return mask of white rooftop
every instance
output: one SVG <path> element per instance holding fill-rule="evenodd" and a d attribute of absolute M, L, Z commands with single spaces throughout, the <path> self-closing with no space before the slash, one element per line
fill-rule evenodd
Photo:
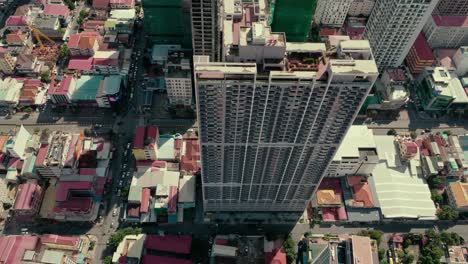
<path fill-rule="evenodd" d="M 195 186 L 196 180 L 195 176 L 185 176 L 179 180 L 179 188 L 178 201 L 179 203 L 188 202 L 195 202 Z"/>
<path fill-rule="evenodd" d="M 436 209 L 434 204 L 431 198 L 431 194 L 428 186 L 424 178 L 416 175 L 412 176 L 408 167 L 391 168 L 387 166 L 386 162 L 382 161 L 377 165 L 372 173 L 375 185 L 375 189 L 382 213 L 385 218 L 406 218 L 429 219 L 435 219 Z"/>
<path fill-rule="evenodd" d="M 115 9 L 110 11 L 110 18 L 120 19 L 123 20 L 127 20 L 134 19 L 136 15 L 136 13 L 135 9 Z"/>
<path fill-rule="evenodd" d="M 298 52 L 324 52 L 326 51 L 326 47 L 325 43 L 315 43 L 295 42 L 286 42 L 286 51 L 289 52 L 293 52 L 291 51 Z"/>
<path fill-rule="evenodd" d="M 335 155 L 333 160 L 340 160 L 344 157 L 359 157 L 359 148 L 376 148 L 376 146 L 373 133 L 371 129 L 364 125 L 353 125 L 349 129 L 342 142 Z"/>

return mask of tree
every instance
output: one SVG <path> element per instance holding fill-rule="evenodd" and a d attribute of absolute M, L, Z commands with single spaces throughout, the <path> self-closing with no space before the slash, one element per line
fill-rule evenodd
<path fill-rule="evenodd" d="M 104 264 L 112 264 L 112 256 L 106 256 L 104 260 Z"/>
<path fill-rule="evenodd" d="M 380 260 L 379 264 L 388 264 L 388 261 L 386 260 Z"/>
<path fill-rule="evenodd" d="M 136 14 L 139 14 L 141 10 L 141 6 L 140 5 L 136 5 L 135 8 Z"/>
<path fill-rule="evenodd" d="M 441 232 L 440 236 L 440 240 L 448 246 L 454 246 L 459 245 L 461 244 L 461 240 L 460 236 L 456 233 Z"/>
<path fill-rule="evenodd" d="M 24 112 L 29 114 L 30 113 L 34 110 L 30 107 L 25 107 L 27 108 L 23 109 Z"/>
<path fill-rule="evenodd" d="M 386 250 L 382 248 L 379 248 L 378 252 L 379 260 L 384 260 L 385 258 Z"/>
<path fill-rule="evenodd" d="M 412 139 L 416 139 L 417 137 L 417 133 L 415 131 L 411 131 L 410 134 L 410 135 Z"/>
<path fill-rule="evenodd" d="M 431 189 L 431 199 L 436 203 L 440 205 L 441 203 L 442 205 L 443 199 L 443 198 L 441 194 L 440 195 L 438 191 L 433 189 L 432 191 Z"/>
<path fill-rule="evenodd" d="M 430 188 L 430 189 L 434 189 L 439 188 L 442 186 L 442 178 L 438 175 L 430 175 L 427 180 L 428 184 Z"/>
<path fill-rule="evenodd" d="M 442 132 L 448 136 L 450 136 L 452 134 L 450 130 L 447 130 Z"/>
<path fill-rule="evenodd" d="M 83 130 L 83 132 L 86 137 L 91 137 L 92 136 L 92 132 L 91 129 L 87 128 Z"/>
<path fill-rule="evenodd" d="M 410 254 L 405 252 L 402 256 L 401 258 L 401 262 L 404 264 L 409 264 L 413 263 L 415 257 L 413 256 L 415 255 Z"/>
<path fill-rule="evenodd" d="M 405 249 L 409 247 L 411 244 L 412 246 L 412 240 L 408 238 L 405 238 L 403 244 L 403 248 Z"/>
<path fill-rule="evenodd" d="M 454 220 L 458 219 L 459 216 L 457 211 L 454 210 L 451 206 L 447 205 L 446 205 L 442 207 L 442 208 L 438 213 L 437 211 L 437 215 L 440 220 Z"/>
<path fill-rule="evenodd" d="M 60 48 L 60 54 L 59 54 L 61 58 L 64 58 L 69 56 L 70 55 L 70 51 L 68 47 L 66 46 L 68 45 L 62 45 Z"/>
<path fill-rule="evenodd" d="M 305 239 L 306 238 L 310 237 L 311 233 L 309 232 L 305 232 L 304 235 Z"/>
<path fill-rule="evenodd" d="M 290 264 L 294 263 L 295 258 L 296 260 L 295 243 L 293 239 L 292 239 L 291 235 L 288 235 L 287 239 L 283 242 L 283 250 L 285 254 L 286 252 L 287 258 L 287 263 Z"/>
<path fill-rule="evenodd" d="M 63 1 L 67 7 L 71 10 L 74 10 L 75 8 L 74 0 L 65 0 Z"/>
<path fill-rule="evenodd" d="M 121 197 L 126 197 L 124 198 L 128 197 L 129 191 L 129 186 L 124 186 L 126 187 L 122 188 L 121 195 Z"/>
<path fill-rule="evenodd" d="M 372 239 L 376 240 L 377 244 L 378 245 L 379 245 L 382 239 L 383 232 L 378 230 L 362 230 L 357 234 L 361 236 L 366 236 L 371 238 Z"/>
<path fill-rule="evenodd" d="M 137 228 L 127 227 L 128 228 L 121 229 L 117 231 L 118 232 L 112 234 L 110 238 L 109 237 L 108 245 L 112 251 L 116 251 L 115 250 L 119 244 L 124 238 L 125 236 L 130 235 L 137 235 L 141 233 L 141 228 Z"/>
<path fill-rule="evenodd" d="M 45 71 L 41 73 L 40 76 L 41 81 L 45 83 L 50 83 L 50 71 Z"/>
<path fill-rule="evenodd" d="M 394 129 L 390 129 L 389 131 L 388 129 L 387 135 L 393 135 L 393 136 L 397 135 L 397 131 Z"/>

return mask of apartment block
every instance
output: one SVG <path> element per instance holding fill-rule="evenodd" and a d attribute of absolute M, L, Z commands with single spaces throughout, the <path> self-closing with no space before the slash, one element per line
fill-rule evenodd
<path fill-rule="evenodd" d="M 320 43 L 286 43 L 283 33 L 273 33 L 261 20 L 248 27 L 233 27 L 232 39 L 225 38 L 223 54 L 227 62 L 211 62 L 207 56 L 194 56 L 195 85 L 197 100 L 197 110 L 199 119 L 204 207 L 208 211 L 302 211 L 314 192 L 335 152 L 378 75 L 368 41 L 342 41 L 336 51 L 326 55 L 326 46 Z M 245 5 L 242 11 L 249 20 L 249 6 Z M 232 21 L 227 20 L 224 25 L 231 30 Z M 223 31 L 224 36 L 230 36 L 228 30 Z"/>
<path fill-rule="evenodd" d="M 191 16 L 192 38 L 192 43 L 193 53 L 196 55 L 208 55 L 212 60 L 216 59 L 217 50 L 219 44 L 218 41 L 218 29 L 216 24 L 218 13 L 218 1 L 214 0 L 191 0 Z M 231 1 L 222 1 L 225 3 L 229 3 Z"/>
<path fill-rule="evenodd" d="M 348 16 L 359 16 L 361 15 L 366 17 L 370 16 L 370 15 L 375 4 L 376 0 L 353 0 L 349 8 L 348 12 Z"/>
<path fill-rule="evenodd" d="M 424 25 L 430 15 L 438 2 L 438 0 L 382 0 L 377 0 L 374 7 L 366 27 L 364 37 L 369 40 L 375 56 L 375 60 L 380 70 L 389 67 L 397 67 L 401 65 L 403 61 Z"/>
<path fill-rule="evenodd" d="M 406 64 L 408 68 L 411 73 L 415 77 L 424 71 L 426 67 L 432 67 L 435 63 L 435 59 L 431 49 L 428 44 L 426 39 L 422 33 L 420 33 L 411 47 L 405 59 Z"/>
<path fill-rule="evenodd" d="M 349 11 L 350 7 L 354 0 L 338 0 L 334 1 L 322 0 L 318 0 L 316 10 L 314 17 L 315 24 L 320 24 L 335 27 L 341 27 L 343 24 Z"/>
<path fill-rule="evenodd" d="M 464 0 L 440 0 L 440 1 L 434 11 L 434 14 L 441 15 L 465 16 L 468 14 L 468 1 Z"/>
<path fill-rule="evenodd" d="M 439 48 L 456 48 L 468 45 L 468 16 L 448 16 L 432 15 L 428 20 L 425 25 L 423 29 L 424 34 L 429 44 L 432 49 Z"/>
<path fill-rule="evenodd" d="M 450 183 L 447 189 L 447 194 L 449 201 L 450 205 L 458 211 L 463 212 L 467 212 L 468 210 L 468 185 L 465 181 L 465 183 L 461 182 L 454 182 Z"/>

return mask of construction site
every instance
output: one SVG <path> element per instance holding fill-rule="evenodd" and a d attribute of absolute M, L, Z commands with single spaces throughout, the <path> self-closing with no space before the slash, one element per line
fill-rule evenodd
<path fill-rule="evenodd" d="M 32 25 L 28 25 L 34 37 L 36 44 L 32 51 L 32 54 L 42 61 L 55 63 L 60 55 L 60 44 L 58 44 L 53 40 L 43 33 L 38 29 Z M 49 43 L 46 45 L 44 45 L 43 39 Z"/>

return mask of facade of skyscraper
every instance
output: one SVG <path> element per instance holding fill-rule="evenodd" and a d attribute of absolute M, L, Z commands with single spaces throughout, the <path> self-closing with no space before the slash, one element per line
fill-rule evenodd
<path fill-rule="evenodd" d="M 453 16 L 466 16 L 468 13 L 468 1 L 466 0 L 440 0 L 440 1 L 434 11 L 434 14 L 441 15 L 446 16 L 444 15 Z"/>
<path fill-rule="evenodd" d="M 323 0 L 317 0 L 317 6 L 316 11 L 314 15 L 314 19 L 315 23 L 335 27 L 341 27 L 345 20 L 348 13 L 350 7 L 354 0 L 337 0 L 333 1 Z"/>
<path fill-rule="evenodd" d="M 213 62 L 206 56 L 194 56 L 194 73 L 202 162 L 202 176 L 205 211 L 303 211 L 306 203 L 312 196 L 345 133 L 354 120 L 364 100 L 378 76 L 378 71 L 368 41 L 362 40 L 343 40 L 339 45 L 328 52 L 324 43 L 288 43 L 284 33 L 274 33 L 261 16 L 255 14 L 253 6 L 244 5 L 240 15 L 237 19 L 227 20 L 225 26 L 230 29 L 223 32 L 223 48 L 222 57 L 225 62 Z"/>
<path fill-rule="evenodd" d="M 145 33 L 152 45 L 153 44 L 180 44 L 184 48 L 191 48 L 192 43 L 191 30 L 191 13 L 190 15 L 191 4 L 189 0 L 142 0 L 142 4 L 144 12 L 144 25 Z"/>
<path fill-rule="evenodd" d="M 370 17 L 365 30 L 364 37 L 369 40 L 375 57 L 375 61 L 381 70 L 389 67 L 397 67 L 401 65 L 407 54 L 425 23 L 437 4 L 439 0 L 377 0 Z"/>
<path fill-rule="evenodd" d="M 218 12 L 217 5 L 218 1 L 214 0 L 192 0 L 191 13 L 192 29 L 193 51 L 195 55 L 207 55 L 214 59 L 216 58 L 217 38 L 218 31 L 216 25 Z"/>
<path fill-rule="evenodd" d="M 306 41 L 309 33 L 313 15 L 315 10 L 316 0 L 276 0 L 274 3 L 270 1 L 270 12 L 272 12 L 272 21 L 270 21 L 273 32 L 285 32 L 288 42 L 302 42 Z"/>

